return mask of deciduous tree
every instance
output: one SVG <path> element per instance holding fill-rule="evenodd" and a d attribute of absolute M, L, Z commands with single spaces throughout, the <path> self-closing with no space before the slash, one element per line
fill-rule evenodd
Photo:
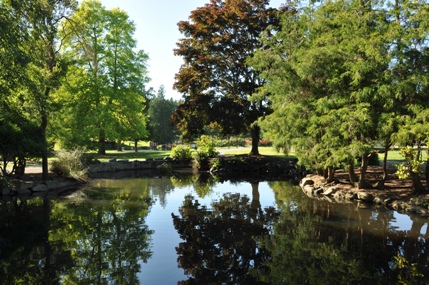
<path fill-rule="evenodd" d="M 185 37 L 177 43 L 176 55 L 183 57 L 184 62 L 176 76 L 175 88 L 183 95 L 183 99 L 173 117 L 174 121 L 185 137 L 203 133 L 203 128 L 211 124 L 216 125 L 222 134 L 237 134 L 250 131 L 252 136 L 252 154 L 259 154 L 258 145 L 260 134 L 260 128 L 257 122 L 258 118 L 270 112 L 266 96 L 252 97 L 255 92 L 264 82 L 257 71 L 247 65 L 246 61 L 261 44 L 259 38 L 262 32 L 271 25 L 276 24 L 275 9 L 268 8 L 268 0 L 253 0 L 249 1 L 239 0 L 212 0 L 207 4 L 191 12 L 190 21 L 178 22 L 179 30 Z"/>
<path fill-rule="evenodd" d="M 65 145 L 87 144 L 95 139 L 99 142 L 98 153 L 105 154 L 105 144 L 106 140 L 132 139 L 147 136 L 146 119 L 143 113 L 145 98 L 145 84 L 149 79 L 147 75 L 147 65 L 148 55 L 141 50 L 136 52 L 136 41 L 134 37 L 135 26 L 126 13 L 118 9 L 106 10 L 99 1 L 94 0 L 82 1 L 78 9 L 71 19 L 65 23 L 62 33 L 68 38 L 64 45 L 64 50 L 69 60 L 74 63 L 69 69 L 66 80 L 63 81 L 63 87 L 57 98 L 64 108 L 61 114 L 61 118 L 59 135 Z"/>

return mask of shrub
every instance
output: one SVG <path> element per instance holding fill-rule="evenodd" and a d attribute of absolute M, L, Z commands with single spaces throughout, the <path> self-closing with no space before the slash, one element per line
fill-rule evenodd
<path fill-rule="evenodd" d="M 156 148 L 156 150 L 160 151 L 165 150 L 165 145 L 157 145 Z"/>
<path fill-rule="evenodd" d="M 76 149 L 71 151 L 64 150 L 60 150 L 55 153 L 56 159 L 52 161 L 50 167 L 51 171 L 63 177 L 70 177 L 81 180 L 85 178 L 87 174 L 88 170 L 83 162 L 84 156 L 84 149 Z"/>
<path fill-rule="evenodd" d="M 189 146 L 180 145 L 173 147 L 173 148 L 170 155 L 171 158 L 180 160 L 187 159 L 192 159 L 192 152 L 190 147 Z"/>
<path fill-rule="evenodd" d="M 203 150 L 200 149 L 193 153 L 192 158 L 193 156 L 194 162 L 194 166 L 199 167 L 200 167 L 208 162 L 208 157 L 209 159 L 208 153 Z"/>
<path fill-rule="evenodd" d="M 197 141 L 197 145 L 199 150 L 198 153 L 202 156 L 206 156 L 206 158 L 215 157 L 220 153 L 218 152 L 217 152 L 215 147 L 217 139 L 215 137 L 211 137 L 206 135 L 202 135 Z"/>

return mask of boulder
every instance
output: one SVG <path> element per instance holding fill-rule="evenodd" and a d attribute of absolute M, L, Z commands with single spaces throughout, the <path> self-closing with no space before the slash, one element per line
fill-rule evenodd
<path fill-rule="evenodd" d="M 337 192 L 338 189 L 334 187 L 330 187 L 326 189 L 322 194 L 322 195 L 329 196 L 327 195 L 332 195 Z"/>
<path fill-rule="evenodd" d="M 314 181 L 309 177 L 307 177 L 303 178 L 300 182 L 300 187 L 303 188 L 307 185 L 314 185 Z"/>
<path fill-rule="evenodd" d="M 35 192 L 39 192 L 48 191 L 49 189 L 47 185 L 43 183 L 36 185 L 32 187 L 32 191 Z"/>
<path fill-rule="evenodd" d="M 1 190 L 1 195 L 4 196 L 11 194 L 11 189 L 8 187 L 3 187 Z"/>
<path fill-rule="evenodd" d="M 305 193 L 309 196 L 311 197 L 313 195 L 314 187 L 315 186 L 311 185 L 308 184 L 306 185 L 302 188 Z"/>
<path fill-rule="evenodd" d="M 357 193 L 357 199 L 362 201 L 369 202 L 373 202 L 374 198 L 374 196 L 372 194 L 365 192 L 362 191 Z"/>
<path fill-rule="evenodd" d="M 357 197 L 356 193 L 351 192 L 347 192 L 345 195 L 344 199 L 347 200 L 355 200 Z"/>
<path fill-rule="evenodd" d="M 333 198 L 336 200 L 334 201 L 341 202 L 345 199 L 345 196 L 343 192 L 342 191 L 338 191 L 333 194 Z"/>

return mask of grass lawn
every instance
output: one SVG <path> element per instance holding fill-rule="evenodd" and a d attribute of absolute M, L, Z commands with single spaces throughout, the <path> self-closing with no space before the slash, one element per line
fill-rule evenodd
<path fill-rule="evenodd" d="M 136 160 L 144 160 L 150 158 L 163 158 L 170 155 L 170 151 L 153 151 L 145 150 L 137 152 L 133 150 L 121 151 L 121 152 L 114 150 L 108 150 L 105 155 L 99 155 L 95 153 L 88 153 L 103 162 L 107 162 L 110 158 L 123 159 L 127 159 L 131 161 Z M 220 148 L 216 149 L 222 154 L 227 155 L 232 155 L 249 154 L 251 147 L 232 147 L 230 148 Z M 293 152 L 286 156 L 282 153 L 277 152 L 274 148 L 270 147 L 259 147 L 260 154 L 269 156 L 294 157 Z M 397 163 L 403 162 L 404 158 L 399 154 L 399 150 L 391 150 L 388 154 L 388 160 Z M 41 160 L 27 161 L 27 166 L 41 166 Z M 379 160 L 381 164 L 384 155 L 383 153 L 379 153 Z M 49 160 L 55 159 L 52 156 Z M 11 167 L 11 163 L 7 166 Z"/>
<path fill-rule="evenodd" d="M 162 158 L 170 155 L 170 151 L 151 151 L 147 150 L 136 152 L 134 150 L 124 151 L 108 150 L 106 155 L 98 155 L 94 153 L 94 157 L 98 158 L 101 161 L 107 161 L 112 158 L 120 159 L 137 160 L 142 160 L 150 158 Z M 232 155 L 249 154 L 251 147 L 232 147 L 230 148 L 220 148 L 216 149 L 222 154 L 227 155 Z M 294 157 L 293 152 L 286 156 L 282 153 L 277 152 L 274 148 L 270 147 L 259 147 L 260 154 L 270 156 Z M 388 160 L 400 162 L 405 159 L 400 155 L 398 150 L 391 150 L 388 154 Z M 379 158 L 381 163 L 383 158 L 384 153 L 380 153 Z"/>
<path fill-rule="evenodd" d="M 240 147 L 238 148 L 232 147 L 230 148 L 222 148 L 216 149 L 221 153 L 227 155 L 232 155 L 249 154 L 251 149 L 251 147 Z M 286 156 L 285 154 L 277 152 L 273 147 L 259 147 L 259 151 L 261 155 L 271 156 L 290 157 L 294 157 L 292 153 Z"/>
<path fill-rule="evenodd" d="M 108 161 L 112 158 L 120 159 L 137 160 L 142 160 L 150 158 L 162 158 L 170 155 L 170 151 L 142 151 L 136 152 L 133 150 L 128 151 L 124 151 L 108 150 L 107 152 L 106 150 L 106 155 L 100 155 L 93 153 L 94 157 L 103 162 Z"/>

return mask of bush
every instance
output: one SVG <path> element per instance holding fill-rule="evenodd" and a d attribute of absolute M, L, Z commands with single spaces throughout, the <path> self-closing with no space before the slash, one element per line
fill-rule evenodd
<path fill-rule="evenodd" d="M 173 148 L 170 155 L 171 158 L 181 160 L 188 159 L 192 159 L 192 152 L 190 147 L 189 146 L 180 145 L 173 147 Z"/>
<path fill-rule="evenodd" d="M 160 144 L 162 145 L 157 145 L 156 148 L 156 150 L 161 151 L 162 151 L 166 149 L 165 145 Z"/>
<path fill-rule="evenodd" d="M 197 141 L 197 145 L 199 150 L 198 153 L 200 153 L 200 156 L 206 156 L 206 158 L 215 157 L 220 153 L 218 152 L 217 152 L 215 148 L 217 140 L 215 137 L 211 137 L 206 135 L 202 135 Z"/>
<path fill-rule="evenodd" d="M 72 151 L 60 150 L 55 153 L 56 159 L 52 161 L 50 167 L 51 171 L 63 177 L 70 177 L 81 180 L 85 178 L 87 174 L 88 170 L 83 162 L 84 156 L 84 149 L 76 149 Z"/>
<path fill-rule="evenodd" d="M 194 160 L 194 164 L 196 167 L 200 167 L 208 162 L 208 157 L 209 159 L 208 153 L 203 150 L 196 150 L 198 151 L 194 152 L 192 156 Z"/>

